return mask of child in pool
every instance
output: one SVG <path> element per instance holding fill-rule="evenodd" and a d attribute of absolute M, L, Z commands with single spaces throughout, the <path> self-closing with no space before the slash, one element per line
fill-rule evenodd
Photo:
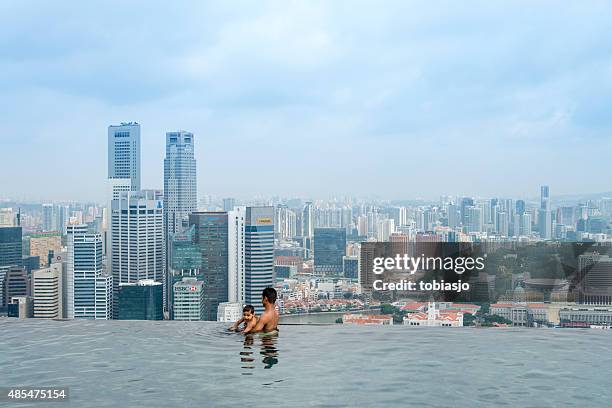
<path fill-rule="evenodd" d="M 243 309 L 243 316 L 228 329 L 232 331 L 237 331 L 242 323 L 244 323 L 244 327 L 241 329 L 244 331 L 250 332 L 256 325 L 258 321 L 258 317 L 255 315 L 255 311 L 253 305 L 246 305 Z"/>

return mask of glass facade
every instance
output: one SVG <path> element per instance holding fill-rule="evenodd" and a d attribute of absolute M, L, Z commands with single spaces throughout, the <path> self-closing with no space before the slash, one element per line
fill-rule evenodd
<path fill-rule="evenodd" d="M 342 274 L 343 270 L 343 258 L 346 254 L 346 230 L 343 228 L 315 228 L 314 233 L 314 269 L 315 273 L 324 274 Z"/>
<path fill-rule="evenodd" d="M 118 320 L 163 320 L 163 284 L 155 282 L 144 283 L 140 283 L 119 285 L 118 314 Z"/>

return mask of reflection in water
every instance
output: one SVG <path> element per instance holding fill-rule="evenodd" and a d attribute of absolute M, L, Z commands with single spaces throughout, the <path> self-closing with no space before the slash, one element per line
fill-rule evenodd
<path fill-rule="evenodd" d="M 247 370 L 251 370 L 256 367 L 253 348 L 254 348 L 255 337 L 261 341 L 261 348 L 260 353 L 263 357 L 262 361 L 264 365 L 264 369 L 269 369 L 278 363 L 278 349 L 275 347 L 278 340 L 278 335 L 258 335 L 246 334 L 243 345 L 243 349 L 240 353 L 240 360 L 242 364 L 241 368 Z M 244 375 L 251 375 L 253 374 L 247 371 L 242 373 Z"/>
<path fill-rule="evenodd" d="M 278 351 L 276 347 L 276 343 L 278 339 L 278 335 L 273 335 L 265 336 L 265 335 L 261 338 L 262 344 L 262 349 L 260 352 L 263 356 L 264 369 L 270 369 L 274 365 L 278 363 Z"/>

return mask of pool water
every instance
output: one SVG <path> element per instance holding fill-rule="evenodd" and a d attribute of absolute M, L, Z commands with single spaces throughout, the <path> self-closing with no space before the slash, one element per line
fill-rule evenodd
<path fill-rule="evenodd" d="M 15 406 L 135 407 L 232 407 L 245 404 L 253 407 L 270 406 L 457 407 L 612 407 L 612 331 L 555 329 L 410 328 L 399 326 L 358 327 L 337 325 L 321 326 L 281 326 L 279 337 L 249 336 L 226 332 L 225 325 L 205 322 L 60 321 L 0 319 L 0 386 L 69 386 L 71 399 L 64 403 L 21 403 Z"/>

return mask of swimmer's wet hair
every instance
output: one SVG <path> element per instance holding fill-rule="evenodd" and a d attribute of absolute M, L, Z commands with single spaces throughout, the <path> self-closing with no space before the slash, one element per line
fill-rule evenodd
<path fill-rule="evenodd" d="M 253 315 L 255 311 L 254 306 L 250 305 L 245 305 L 243 308 L 243 313 L 249 311 L 250 311 Z"/>
<path fill-rule="evenodd" d="M 267 298 L 270 303 L 274 304 L 276 301 L 277 297 L 277 293 L 275 289 L 270 287 L 263 289 L 262 297 Z"/>

